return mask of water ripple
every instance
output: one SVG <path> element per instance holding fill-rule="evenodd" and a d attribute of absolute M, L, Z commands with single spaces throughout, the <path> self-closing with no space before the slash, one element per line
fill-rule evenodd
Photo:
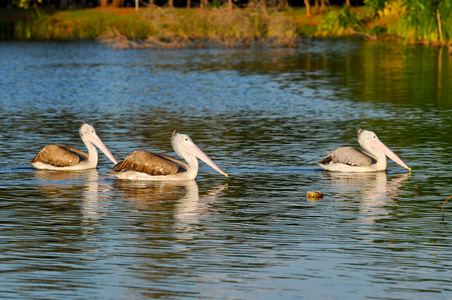
<path fill-rule="evenodd" d="M 252 297 L 265 299 L 284 298 L 436 298 L 450 291 L 450 207 L 446 204 L 446 220 L 442 223 L 441 208 L 444 200 L 451 195 L 449 173 L 452 126 L 450 122 L 449 76 L 447 68 L 437 69 L 437 62 L 448 65 L 447 58 L 430 49 L 404 47 L 405 60 L 382 44 L 345 39 L 341 40 L 306 40 L 299 49 L 222 49 L 171 51 L 156 50 L 120 51 L 104 48 L 93 42 L 8 42 L 0 45 L 3 56 L 0 69 L 6 72 L 0 85 L 0 158 L 1 274 L 0 297 L 11 299 L 150 298 L 243 299 Z M 77 131 L 82 121 L 89 122 L 119 160 L 138 148 L 174 154 L 170 144 L 171 132 L 175 129 L 189 135 L 230 177 L 225 179 L 201 162 L 197 181 L 184 183 L 141 183 L 113 180 L 106 173 L 112 166 L 106 157 L 100 156 L 98 170 L 78 172 L 48 172 L 35 170 L 28 162 L 47 143 L 65 143 L 85 150 Z M 360 128 L 371 129 L 414 170 L 410 174 L 391 161 L 387 173 L 367 174 L 327 174 L 314 165 L 329 151 L 341 145 L 358 146 L 356 132 Z M 325 198 L 314 200 L 306 198 L 307 191 L 322 191 Z"/>

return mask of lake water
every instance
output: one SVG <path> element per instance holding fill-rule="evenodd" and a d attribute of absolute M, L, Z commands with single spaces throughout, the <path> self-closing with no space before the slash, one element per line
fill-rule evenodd
<path fill-rule="evenodd" d="M 444 49 L 369 42 L 355 39 L 332 40 L 305 40 L 297 49 L 226 49 L 117 51 L 92 41 L 36 42 L 14 41 L 0 43 L 0 127 L 0 298 L 6 299 L 317 299 L 452 299 L 452 202 L 446 205 L 444 223 L 441 214 L 442 203 L 452 194 L 452 58 Z M 80 172 L 55 172 L 34 170 L 28 162 L 47 143 L 64 143 L 85 150 L 77 130 L 83 121 L 90 123 L 119 161 L 137 148 L 174 155 L 170 142 L 173 129 L 190 136 L 230 177 L 224 177 L 201 162 L 197 180 L 184 183 L 155 183 L 120 181 L 105 174 L 113 165 L 101 153 L 98 169 Z M 328 174 L 314 164 L 331 150 L 343 145 L 358 146 L 356 133 L 359 128 L 371 130 L 413 169 L 411 173 L 389 160 L 388 172 L 368 174 Z M 321 191 L 326 196 L 318 200 L 307 200 L 307 191 Z"/>

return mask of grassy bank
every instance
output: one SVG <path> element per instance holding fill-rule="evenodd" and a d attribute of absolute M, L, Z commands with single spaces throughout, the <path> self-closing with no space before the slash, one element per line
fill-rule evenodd
<path fill-rule="evenodd" d="M 37 12 L 33 10 L 25 10 L 15 9 L 13 10 L 3 9 L 0 15 L 0 38 L 5 39 L 72 39 L 76 38 L 89 39 L 97 38 L 109 29 L 116 29 L 131 38 L 145 38 L 149 35 L 150 31 L 143 16 L 143 11 L 136 12 L 131 9 L 117 9 L 113 10 L 105 9 L 104 10 L 96 9 L 64 10 L 46 9 L 42 9 Z"/>
<path fill-rule="evenodd" d="M 294 19 L 303 20 L 304 10 L 291 10 L 290 13 L 284 12 L 264 10 L 237 10 L 230 11 L 223 9 L 165 9 L 154 7 L 137 11 L 131 8 L 111 9 L 92 9 L 59 11 L 53 10 L 41 10 L 39 14 L 34 11 L 17 10 L 13 13 L 0 15 L 0 39 L 57 39 L 80 38 L 100 38 L 105 41 L 112 42 L 116 40 L 115 45 L 123 47 L 138 46 L 137 40 L 141 40 L 141 46 L 148 45 L 171 47 L 204 42 L 216 43 L 229 47 L 240 45 L 244 46 L 256 41 L 288 45 L 292 45 L 298 37 L 312 35 L 315 31 L 316 25 L 308 22 L 295 22 Z"/>
<path fill-rule="evenodd" d="M 360 35 L 370 39 L 387 38 L 407 38 L 396 29 L 398 16 L 394 14 L 375 17 L 368 7 L 350 8 L 332 8 L 317 12 L 311 17 L 307 17 L 305 8 L 291 8 L 282 10 L 270 9 L 235 9 L 231 11 L 224 8 L 194 9 L 174 9 L 154 7 L 141 9 L 137 11 L 132 8 L 123 8 L 64 10 L 60 11 L 51 9 L 37 11 L 31 10 L 16 10 L 4 9 L 0 10 L 0 39 L 99 39 L 103 42 L 118 48 L 158 47 L 162 48 L 219 46 L 226 47 L 246 47 L 254 45 L 279 46 L 295 46 L 298 39 L 305 37 Z"/>
<path fill-rule="evenodd" d="M 248 47 L 254 45 L 279 46 L 294 46 L 297 39 L 304 35 L 299 26 L 285 11 L 254 10 L 250 9 L 244 10 L 238 9 L 230 11 L 226 9 L 206 9 L 202 10 L 168 9 L 155 8 L 141 11 L 140 16 L 147 26 L 146 39 L 136 42 L 130 34 L 119 28 L 110 28 L 100 36 L 101 41 L 120 48 L 157 47 L 161 48 L 218 46 L 227 47 Z M 300 10 L 297 14 L 303 14 Z"/>

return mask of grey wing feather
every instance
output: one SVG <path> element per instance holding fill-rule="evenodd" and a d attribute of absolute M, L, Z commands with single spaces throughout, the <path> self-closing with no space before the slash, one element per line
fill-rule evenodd
<path fill-rule="evenodd" d="M 31 163 L 40 162 L 46 164 L 58 167 L 63 167 L 76 165 L 83 161 L 88 159 L 88 155 L 81 151 L 70 146 L 59 144 L 55 145 L 48 145 L 42 148 L 38 154 L 29 162 Z"/>
<path fill-rule="evenodd" d="M 320 163 L 327 164 L 337 163 L 341 163 L 353 166 L 363 167 L 370 166 L 376 160 L 369 154 L 363 150 L 352 147 L 341 147 L 329 153 L 330 154 L 320 161 Z"/>
<path fill-rule="evenodd" d="M 131 153 L 122 161 L 113 167 L 113 171 L 131 171 L 142 172 L 151 175 L 170 175 L 189 170 L 188 169 L 188 165 L 186 163 L 166 155 L 162 154 L 145 151 L 138 150 Z"/>

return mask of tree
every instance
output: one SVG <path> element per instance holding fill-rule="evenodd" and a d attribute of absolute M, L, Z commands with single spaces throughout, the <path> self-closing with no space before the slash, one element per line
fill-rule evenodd
<path fill-rule="evenodd" d="M 114 7 L 119 7 L 123 6 L 123 0 L 112 0 L 111 6 Z"/>
<path fill-rule="evenodd" d="M 311 17 L 311 8 L 309 0 L 304 0 L 304 1 L 306 8 L 306 13 L 308 17 Z"/>
<path fill-rule="evenodd" d="M 448 0 L 365 0 L 365 5 L 371 7 L 375 16 L 383 16 L 387 10 L 393 14 L 397 14 L 401 17 L 397 23 L 388 25 L 388 31 L 405 37 L 407 41 L 416 42 L 431 42 L 443 44 L 447 44 L 452 38 L 452 1 Z"/>

